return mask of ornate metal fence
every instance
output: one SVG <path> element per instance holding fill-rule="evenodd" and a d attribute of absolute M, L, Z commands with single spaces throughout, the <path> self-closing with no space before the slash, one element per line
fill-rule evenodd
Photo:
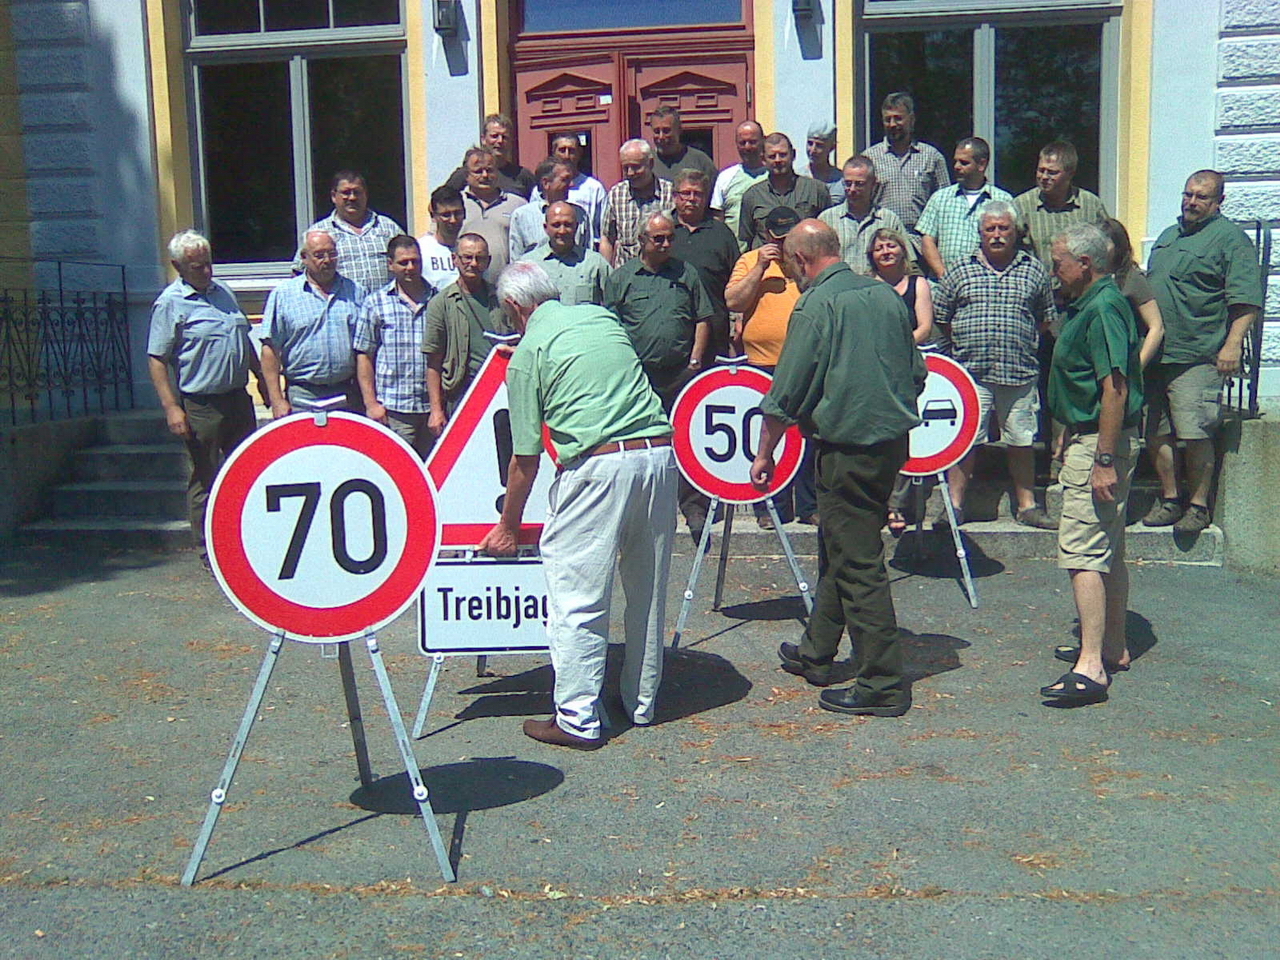
<path fill-rule="evenodd" d="M 56 271 L 32 270 L 33 277 L 48 276 L 47 289 L 0 289 L 0 413 L 11 425 L 133 408 L 134 400 L 128 336 L 127 292 L 123 266 L 73 261 L 20 261 L 1 259 L 56 267 Z M 119 275 L 119 290 L 71 291 L 63 285 L 64 266 L 106 268 Z"/>
<path fill-rule="evenodd" d="M 1280 220 L 1240 221 L 1240 226 L 1253 241 L 1259 257 L 1263 294 L 1259 316 L 1245 339 L 1240 375 L 1227 378 L 1224 388 L 1224 403 L 1229 413 L 1242 419 L 1253 419 L 1259 417 L 1259 389 L 1262 363 L 1263 327 L 1269 314 L 1267 301 L 1268 281 L 1273 270 L 1272 255 L 1272 239 L 1274 231 L 1280 230 Z"/>

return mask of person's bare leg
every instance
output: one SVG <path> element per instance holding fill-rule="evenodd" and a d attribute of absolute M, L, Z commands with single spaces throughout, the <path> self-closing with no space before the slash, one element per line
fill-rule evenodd
<path fill-rule="evenodd" d="M 1081 649 L 1073 671 L 1105 685 L 1109 680 L 1102 660 L 1104 636 L 1107 624 L 1108 600 L 1104 575 L 1096 571 L 1082 570 L 1071 570 L 1070 575 L 1081 631 Z"/>
<path fill-rule="evenodd" d="M 974 463 L 976 455 L 975 451 L 970 451 L 962 460 L 948 471 L 948 489 L 952 504 L 958 509 L 963 507 L 965 494 L 974 469 Z"/>
<path fill-rule="evenodd" d="M 1106 619 L 1102 650 L 1102 657 L 1105 663 L 1126 667 L 1130 664 L 1130 654 L 1127 648 L 1126 628 L 1129 585 L 1127 566 L 1123 558 L 1113 559 L 1110 573 L 1102 575 L 1106 598 Z"/>
<path fill-rule="evenodd" d="M 1159 436 L 1148 436 L 1147 441 L 1148 454 L 1161 486 L 1161 497 L 1166 500 L 1178 500 L 1178 488 L 1173 440 L 1169 434 Z"/>
<path fill-rule="evenodd" d="M 1210 491 L 1214 476 L 1215 458 L 1214 445 L 1212 439 L 1186 440 L 1185 462 L 1188 486 L 1190 493 L 1189 500 L 1191 504 L 1207 508 Z"/>
<path fill-rule="evenodd" d="M 1006 449 L 1008 466 L 1014 487 L 1018 513 L 1036 506 L 1034 495 L 1034 463 L 1032 446 L 1008 446 Z"/>

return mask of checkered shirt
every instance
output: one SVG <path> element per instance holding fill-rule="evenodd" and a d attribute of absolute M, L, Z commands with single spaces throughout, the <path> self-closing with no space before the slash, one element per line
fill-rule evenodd
<path fill-rule="evenodd" d="M 1019 214 L 1019 229 L 1024 243 L 1045 266 L 1050 268 L 1052 242 L 1054 238 L 1076 224 L 1085 223 L 1102 224 L 1108 217 L 1104 204 L 1095 194 L 1075 186 L 1061 208 L 1046 207 L 1039 187 L 1033 187 L 1015 198 L 1015 206 Z"/>
<path fill-rule="evenodd" d="M 314 290 L 304 274 L 281 282 L 271 291 L 265 304 L 262 323 L 262 339 L 270 342 L 279 355 L 284 374 L 289 381 L 324 385 L 343 382 L 353 377 L 355 368 L 352 338 L 366 292 L 346 277 L 339 274 L 328 297 Z"/>
<path fill-rule="evenodd" d="M 920 216 L 929 198 L 938 190 L 950 184 L 951 179 L 947 161 L 937 149 L 927 143 L 913 142 L 905 155 L 899 157 L 890 149 L 887 139 L 868 148 L 864 155 L 873 161 L 879 188 L 876 202 L 896 213 L 910 231 L 914 232 Z"/>
<path fill-rule="evenodd" d="M 930 197 L 916 226 L 920 234 L 934 237 L 946 270 L 954 265 L 966 259 L 979 244 L 979 219 L 982 208 L 988 201 L 997 199 L 1012 203 L 1014 198 L 1007 191 L 986 182 L 976 202 L 972 204 L 959 184 L 942 188 Z"/>
<path fill-rule="evenodd" d="M 609 238 L 614 244 L 614 254 L 611 266 L 616 268 L 639 255 L 641 246 L 638 235 L 645 218 L 650 214 L 669 211 L 673 206 L 673 188 L 670 181 L 655 177 L 653 197 L 639 202 L 632 194 L 630 182 L 623 180 L 613 186 L 608 192 L 602 222 L 602 236 Z"/>
<path fill-rule="evenodd" d="M 1040 329 L 1054 318 L 1055 312 L 1048 273 L 1040 262 L 1022 249 L 1002 272 L 992 268 L 978 250 L 948 270 L 932 291 L 936 322 L 949 325 L 950 354 L 978 380 L 999 385 L 1020 385 L 1037 380 L 1039 368 L 1037 357 Z"/>
<path fill-rule="evenodd" d="M 353 348 L 357 353 L 374 354 L 375 390 L 378 400 L 388 409 L 399 413 L 420 414 L 429 412 L 426 388 L 426 356 L 420 348 L 425 329 L 427 305 L 436 291 L 428 285 L 426 297 L 414 308 L 410 308 L 393 282 L 369 294 L 363 305 L 353 340 Z"/>
<path fill-rule="evenodd" d="M 307 232 L 320 229 L 330 234 L 334 239 L 338 254 L 338 271 L 366 290 L 376 289 L 388 283 L 387 248 L 391 238 L 406 232 L 393 219 L 370 210 L 362 232 L 358 234 L 334 212 L 309 226 L 300 239 L 299 250 L 292 267 L 295 273 L 302 273 L 301 246 Z"/>
<path fill-rule="evenodd" d="M 865 218 L 857 221 L 849 210 L 847 203 L 843 203 L 838 206 L 829 208 L 819 215 L 819 220 L 834 229 L 840 240 L 842 258 L 854 273 L 867 277 L 873 272 L 868 254 L 874 236 L 879 229 L 889 229 L 906 236 L 905 228 L 898 216 L 886 207 L 872 206 Z M 914 260 L 914 250 L 906 250 L 908 261 Z"/>

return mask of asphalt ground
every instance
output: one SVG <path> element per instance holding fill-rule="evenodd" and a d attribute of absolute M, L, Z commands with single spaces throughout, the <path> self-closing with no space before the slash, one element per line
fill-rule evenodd
<path fill-rule="evenodd" d="M 551 673 L 543 655 L 493 657 L 483 679 L 469 658 L 448 661 L 417 756 L 460 881 L 444 885 L 408 792 L 364 645 L 352 645 L 377 783 L 359 790 L 336 664 L 313 647 L 286 645 L 195 888 L 178 884 L 262 658 L 267 637 L 233 609 L 192 555 L 58 553 L 34 548 L 0 556 L 0 755 L 4 769 L 0 863 L 0 957 L 1057 958 L 1077 952 L 1124 958 L 1275 957 L 1280 926 L 1277 826 L 1277 583 L 1212 567 L 1135 565 L 1130 633 L 1138 658 L 1104 705 L 1050 709 L 1036 691 L 1068 668 L 1051 658 L 1051 646 L 1071 639 L 1074 616 L 1066 576 L 1047 561 L 982 562 L 980 609 L 971 610 L 947 567 L 892 571 L 916 703 L 903 719 L 855 719 L 816 709 L 816 690 L 777 669 L 776 646 L 798 635 L 800 606 L 785 562 L 764 556 L 731 561 L 723 611 L 709 610 L 713 568 L 705 571 L 681 650 L 670 655 L 657 725 L 618 732 L 605 749 L 584 755 L 523 738 L 521 719 L 549 714 Z M 408 615 L 381 634 L 401 711 L 411 719 L 428 670 Z M 687 549 L 673 564 L 671 625 L 691 559 Z"/>

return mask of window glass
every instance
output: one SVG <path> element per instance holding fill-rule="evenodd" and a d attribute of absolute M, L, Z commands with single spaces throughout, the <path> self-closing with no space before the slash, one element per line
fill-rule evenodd
<path fill-rule="evenodd" d="M 523 32 L 576 31 L 590 29 L 610 29 L 695 24 L 739 23 L 743 20 L 742 0 L 647 0 L 643 3 L 585 3 L 580 0 L 526 0 L 523 4 Z"/>
<path fill-rule="evenodd" d="M 404 225 L 406 220 L 406 194 L 402 115 L 402 88 L 399 55 L 316 59 L 308 63 L 311 134 L 312 177 L 315 190 L 313 220 L 331 211 L 330 179 L 339 169 L 354 169 L 364 173 L 368 185 L 370 207 Z"/>
<path fill-rule="evenodd" d="M 196 33 L 200 35 L 206 35 L 249 32 L 258 32 L 260 28 L 258 3 L 253 0 L 197 0 L 195 7 Z"/>
<path fill-rule="evenodd" d="M 202 66 L 199 71 L 207 227 L 216 258 L 221 262 L 275 261 L 292 259 L 297 239 L 294 192 L 288 71 L 287 62 Z"/>
<path fill-rule="evenodd" d="M 263 0 L 267 31 L 328 28 L 329 24 L 328 4 L 327 0 Z"/>
<path fill-rule="evenodd" d="M 883 138 L 879 107 L 887 93 L 906 90 L 914 98 L 916 119 L 915 137 L 937 147 L 949 161 L 956 141 L 973 133 L 973 29 L 912 31 L 869 34 L 870 96 L 868 108 L 872 144 Z"/>
<path fill-rule="evenodd" d="M 334 20 L 334 27 L 358 26 L 399 23 L 400 18 L 399 0 L 333 0 Z"/>
<path fill-rule="evenodd" d="M 996 32 L 996 95 L 995 99 L 996 149 L 1000 185 L 1016 195 L 1034 185 L 1039 149 L 1053 139 L 1068 139 L 1076 146 L 1081 161 L 1074 182 L 1090 191 L 1098 192 L 1101 44 L 1102 24 L 1081 24 L 1031 28 L 998 28 Z M 1053 56 L 1043 55 L 1050 35 Z"/>

